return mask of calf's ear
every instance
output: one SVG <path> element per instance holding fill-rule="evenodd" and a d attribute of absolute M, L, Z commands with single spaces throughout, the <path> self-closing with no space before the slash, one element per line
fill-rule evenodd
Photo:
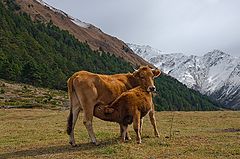
<path fill-rule="evenodd" d="M 158 69 L 152 69 L 152 73 L 154 74 L 154 78 L 158 77 L 161 73 L 162 72 Z"/>

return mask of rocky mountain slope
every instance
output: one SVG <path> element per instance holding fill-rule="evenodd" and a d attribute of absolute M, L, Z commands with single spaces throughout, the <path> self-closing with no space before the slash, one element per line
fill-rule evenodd
<path fill-rule="evenodd" d="M 230 55 L 218 50 L 216 50 L 209 52 L 202 56 L 195 56 L 193 55 L 187 56 L 181 53 L 175 53 L 167 54 L 161 51 L 154 49 L 149 46 L 142 46 L 131 44 L 127 45 L 137 54 L 156 66 L 162 69 L 165 73 L 170 75 L 177 79 L 189 87 L 199 91 L 204 94 L 209 95 L 215 99 L 219 101 L 227 107 L 235 109 L 240 109 L 240 58 L 230 56 Z"/>
<path fill-rule="evenodd" d="M 91 49 L 96 50 L 103 50 L 103 51 L 115 54 L 117 57 L 121 57 L 128 61 L 134 65 L 145 65 L 149 63 L 144 60 L 140 57 L 133 53 L 133 51 L 122 41 L 117 38 L 104 33 L 98 28 L 92 25 L 81 21 L 77 19 L 72 17 L 64 12 L 49 5 L 41 0 L 15 0 L 21 7 L 21 11 L 25 12 L 30 15 L 33 20 L 37 20 L 43 22 L 51 22 L 55 25 L 64 30 L 67 30 L 71 34 L 75 36 L 79 41 L 83 42 L 87 42 L 91 48 Z"/>

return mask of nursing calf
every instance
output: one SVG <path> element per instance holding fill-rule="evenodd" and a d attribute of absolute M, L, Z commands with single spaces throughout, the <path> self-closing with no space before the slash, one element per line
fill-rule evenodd
<path fill-rule="evenodd" d="M 123 93 L 114 101 L 109 105 L 105 105 L 104 103 L 98 103 L 95 107 L 94 112 L 94 116 L 95 116 L 103 120 L 115 122 L 119 123 L 123 129 L 121 134 L 122 138 L 121 138 L 124 143 L 127 133 L 127 129 L 129 124 L 133 123 L 133 127 L 137 135 L 137 143 L 141 143 L 141 135 L 142 119 L 149 111 L 153 110 L 152 91 L 156 90 L 155 89 L 153 78 L 158 76 L 159 74 L 160 76 L 160 71 L 156 70 L 155 74 L 153 74 L 150 68 L 146 67 L 140 72 L 139 73 L 139 86 L 127 91 Z"/>

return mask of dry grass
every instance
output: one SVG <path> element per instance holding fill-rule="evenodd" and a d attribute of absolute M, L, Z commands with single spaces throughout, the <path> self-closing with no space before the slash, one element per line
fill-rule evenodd
<path fill-rule="evenodd" d="M 68 105 L 68 100 L 67 93 L 63 91 L 55 90 L 44 88 L 35 87 L 30 85 L 11 82 L 0 79 L 0 108 L 43 108 L 41 107 L 56 109 L 65 109 L 69 104 Z"/>
<path fill-rule="evenodd" d="M 162 112 L 156 113 L 157 124 L 161 134 L 161 138 L 155 138 L 153 134 L 153 130 L 148 118 L 144 119 L 143 132 L 143 143 L 139 146 L 135 141 L 135 134 L 130 126 L 130 133 L 133 140 L 126 143 L 120 143 L 118 137 L 119 129 L 117 124 L 103 121 L 94 118 L 94 127 L 97 137 L 100 142 L 100 146 L 95 146 L 89 143 L 88 135 L 81 121 L 78 121 L 76 129 L 76 140 L 79 146 L 72 148 L 68 143 L 68 137 L 65 130 L 68 111 L 63 111 L 43 109 L 0 109 L 0 158 L 152 158 L 236 158 L 240 158 L 240 112 L 227 111 L 211 112 L 174 112 L 174 119 L 172 127 L 172 136 L 170 141 L 169 133 L 173 112 Z"/>

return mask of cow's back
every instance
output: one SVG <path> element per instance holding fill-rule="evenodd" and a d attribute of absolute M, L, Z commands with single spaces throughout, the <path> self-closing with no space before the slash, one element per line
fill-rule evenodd
<path fill-rule="evenodd" d="M 97 103 L 98 102 L 106 103 L 106 104 L 110 103 L 121 94 L 121 93 L 126 91 L 131 88 L 131 84 L 129 84 L 129 82 L 128 78 L 129 74 L 125 74 L 107 75 L 95 74 L 90 72 L 84 71 L 80 71 L 76 73 L 70 78 L 74 78 L 73 80 L 73 84 L 74 88 L 78 88 L 74 90 L 77 91 L 81 91 L 84 95 L 88 96 L 89 100 L 93 100 Z"/>

